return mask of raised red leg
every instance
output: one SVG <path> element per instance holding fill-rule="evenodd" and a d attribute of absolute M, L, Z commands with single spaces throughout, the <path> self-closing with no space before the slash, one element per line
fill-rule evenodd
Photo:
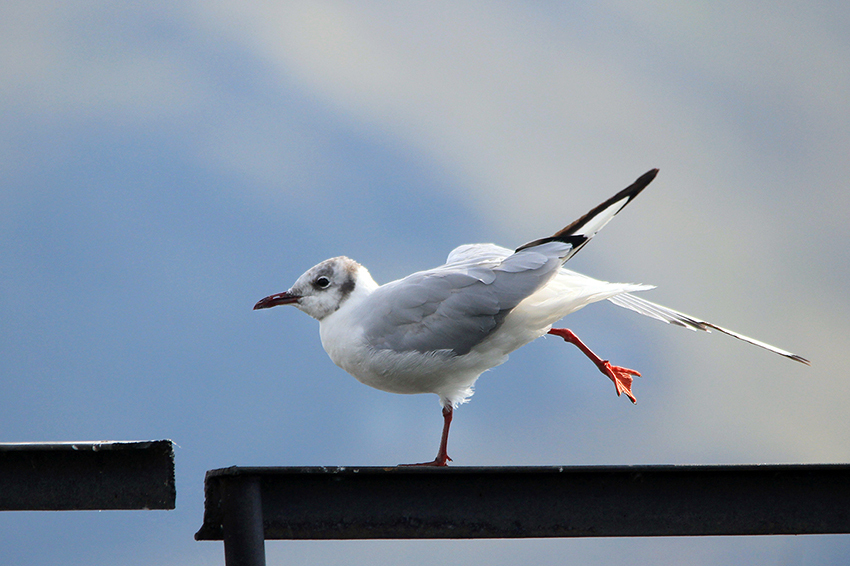
<path fill-rule="evenodd" d="M 453 412 L 452 405 L 443 406 L 442 413 L 444 420 L 440 446 L 436 457 L 434 461 L 414 464 L 401 464 L 401 466 L 448 466 L 447 462 L 452 460 L 447 453 L 447 444 L 450 425 L 452 420 Z"/>
<path fill-rule="evenodd" d="M 614 382 L 618 397 L 621 393 L 625 393 L 634 404 L 636 400 L 631 390 L 631 385 L 633 381 L 633 376 L 640 376 L 640 372 L 626 368 L 611 365 L 607 360 L 603 360 L 590 350 L 573 332 L 568 329 L 559 329 L 553 328 L 547 333 L 562 337 L 566 341 L 573 344 L 581 350 L 598 368 L 601 372 Z"/>

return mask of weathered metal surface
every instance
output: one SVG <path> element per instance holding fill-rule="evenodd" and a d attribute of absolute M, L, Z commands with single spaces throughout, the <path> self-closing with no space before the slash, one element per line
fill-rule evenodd
<path fill-rule="evenodd" d="M 136 442 L 79 442 L 12 444 L 0 444 L 0 510 L 57 510 L 174 509 L 176 496 L 174 476 L 174 455 L 171 440 Z"/>
<path fill-rule="evenodd" d="M 850 465 L 652 466 L 579 467 L 413 468 L 228 468 L 207 472 L 204 524 L 195 537 L 199 540 L 222 540 L 223 509 L 228 483 L 252 478 L 260 484 L 265 539 L 352 539 L 483 538 L 747 535 L 850 533 Z"/>

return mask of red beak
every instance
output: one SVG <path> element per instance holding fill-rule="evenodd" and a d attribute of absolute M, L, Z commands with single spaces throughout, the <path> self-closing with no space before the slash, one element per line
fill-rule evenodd
<path fill-rule="evenodd" d="M 281 305 L 291 304 L 297 302 L 301 297 L 297 295 L 291 294 L 288 292 L 284 292 L 276 294 L 261 299 L 253 308 L 253 310 L 263 309 Z"/>

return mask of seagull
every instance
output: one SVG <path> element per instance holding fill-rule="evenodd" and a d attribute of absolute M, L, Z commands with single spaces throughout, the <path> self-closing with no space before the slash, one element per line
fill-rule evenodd
<path fill-rule="evenodd" d="M 705 321 L 643 299 L 632 293 L 654 288 L 650 285 L 605 282 L 566 269 L 562 266 L 656 177 L 658 169 L 650 170 L 627 187 L 554 234 L 528 243 L 514 250 L 491 244 L 463 244 L 450 252 L 445 264 L 379 286 L 365 267 L 345 256 L 328 259 L 309 269 L 287 291 L 267 296 L 255 304 L 254 310 L 290 304 L 319 321 L 321 342 L 332 361 L 364 384 L 380 390 L 401 394 L 433 393 L 439 396 L 444 424 L 435 460 L 411 465 L 444 466 L 451 460 L 447 452 L 448 434 L 454 410 L 472 396 L 474 383 L 483 372 L 507 361 L 509 353 L 546 334 L 560 337 L 579 348 L 614 385 L 618 396 L 624 394 L 634 403 L 631 383 L 640 372 L 612 364 L 596 355 L 569 329 L 552 327 L 557 321 L 588 304 L 604 300 L 673 325 L 706 332 L 716 330 L 809 366 L 805 358 Z"/>

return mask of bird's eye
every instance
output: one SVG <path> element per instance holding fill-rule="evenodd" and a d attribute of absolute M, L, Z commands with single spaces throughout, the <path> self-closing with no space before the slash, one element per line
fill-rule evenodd
<path fill-rule="evenodd" d="M 330 284 L 330 280 L 327 277 L 323 276 L 319 276 L 315 281 L 315 285 L 320 288 L 323 289 L 327 288 Z"/>

